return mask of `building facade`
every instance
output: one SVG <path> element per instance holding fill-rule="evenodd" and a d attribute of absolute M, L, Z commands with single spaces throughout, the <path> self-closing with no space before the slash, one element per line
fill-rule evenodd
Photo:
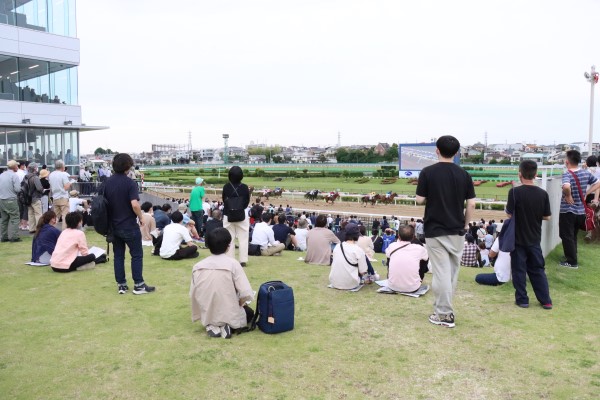
<path fill-rule="evenodd" d="M 79 132 L 106 128 L 82 124 L 82 114 L 78 99 L 77 67 L 80 61 L 80 44 L 76 34 L 76 0 L 0 0 L 0 166 L 6 166 L 7 161 L 12 159 L 38 162 L 52 168 L 57 159 L 63 159 L 70 172 L 76 173 L 79 165 Z"/>

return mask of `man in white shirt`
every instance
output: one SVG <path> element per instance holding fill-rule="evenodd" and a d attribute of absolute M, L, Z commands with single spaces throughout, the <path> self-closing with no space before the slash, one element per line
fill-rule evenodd
<path fill-rule="evenodd" d="M 56 214 L 58 219 L 62 218 L 62 230 L 66 229 L 66 222 L 65 218 L 69 211 L 69 196 L 68 191 L 71 187 L 70 176 L 65 171 L 65 164 L 61 159 L 55 161 L 55 170 L 50 174 L 48 179 L 50 184 L 51 196 L 53 199 L 53 210 Z"/>
<path fill-rule="evenodd" d="M 262 216 L 262 222 L 255 224 L 252 236 L 251 244 L 259 245 L 261 248 L 261 255 L 266 256 L 281 255 L 281 253 L 285 248 L 285 244 L 281 243 L 274 238 L 274 232 L 270 226 L 271 214 L 265 212 Z"/>
<path fill-rule="evenodd" d="M 475 281 L 480 284 L 484 285 L 499 286 L 509 281 L 511 277 L 511 254 L 499 250 L 499 239 L 496 238 L 490 250 L 489 256 L 494 258 L 497 254 L 497 259 L 494 265 L 494 273 L 479 274 L 475 277 Z"/>
<path fill-rule="evenodd" d="M 183 220 L 183 213 L 176 211 L 171 214 L 172 223 L 164 227 L 162 235 L 162 243 L 160 249 L 160 257 L 164 259 L 173 260 L 177 260 L 189 258 L 195 258 L 199 256 L 198 250 L 196 245 L 194 245 L 188 229 L 181 223 Z M 186 247 L 181 247 L 182 242 L 186 243 Z"/>

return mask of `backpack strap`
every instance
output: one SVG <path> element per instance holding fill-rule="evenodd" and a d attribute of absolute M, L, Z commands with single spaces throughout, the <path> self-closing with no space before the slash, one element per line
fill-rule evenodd
<path fill-rule="evenodd" d="M 340 248 L 345 259 L 348 264 L 350 265 L 358 268 L 358 263 L 352 263 L 350 262 L 345 254 L 342 244 L 341 242 L 340 244 Z"/>
<path fill-rule="evenodd" d="M 583 194 L 579 180 L 577 176 L 573 171 L 569 170 L 568 171 L 573 177 L 576 183 L 578 190 L 580 198 L 580 200 L 585 206 L 585 199 L 583 196 Z"/>

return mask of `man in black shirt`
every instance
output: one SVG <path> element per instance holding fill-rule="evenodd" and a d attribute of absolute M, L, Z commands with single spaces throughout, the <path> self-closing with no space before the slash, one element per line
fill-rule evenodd
<path fill-rule="evenodd" d="M 272 228 L 274 235 L 275 240 L 285 244 L 287 250 L 294 250 L 297 246 L 297 242 L 295 236 L 295 231 L 288 225 L 284 214 L 282 213 L 278 215 L 278 219 L 277 224 L 273 225 Z"/>
<path fill-rule="evenodd" d="M 470 176 L 465 170 L 454 163 L 453 159 L 460 148 L 460 142 L 452 136 L 441 136 L 436 143 L 436 151 L 439 162 L 423 169 L 419 176 L 416 194 L 416 201 L 420 204 L 425 204 L 424 229 L 427 250 L 429 255 L 433 274 L 432 283 L 432 288 L 434 295 L 434 313 L 429 317 L 429 321 L 434 324 L 451 328 L 455 326 L 452 302 L 454 292 L 456 288 L 463 248 L 464 235 L 475 208 L 475 195 L 473 183 Z M 465 200 L 467 206 L 464 210 Z"/>
<path fill-rule="evenodd" d="M 114 158 L 112 164 L 115 174 L 106 180 L 104 196 L 108 202 L 108 212 L 112 228 L 114 257 L 114 270 L 119 294 L 125 294 L 128 289 L 124 266 L 125 254 L 125 247 L 128 246 L 131 257 L 131 263 L 132 277 L 134 281 L 133 294 L 146 294 L 154 291 L 155 287 L 146 285 L 143 276 L 143 253 L 141 235 L 137 220 L 139 217 L 139 225 L 143 225 L 143 216 L 139 201 L 139 195 L 137 183 L 127 177 L 126 173 L 133 165 L 133 159 L 126 153 L 119 153 Z"/>
<path fill-rule="evenodd" d="M 552 305 L 547 278 L 544 269 L 545 263 L 540 244 L 541 240 L 541 230 L 542 220 L 549 220 L 551 215 L 549 198 L 547 192 L 536 186 L 534 182 L 537 172 L 537 164 L 531 160 L 526 160 L 520 163 L 519 176 L 522 186 L 514 188 L 509 191 L 506 209 L 506 213 L 513 216 L 515 225 L 515 249 L 511 253 L 511 266 L 513 285 L 515 289 L 515 302 L 519 307 L 526 308 L 530 305 L 526 289 L 526 274 L 527 274 L 537 299 L 544 309 L 551 309 Z"/>

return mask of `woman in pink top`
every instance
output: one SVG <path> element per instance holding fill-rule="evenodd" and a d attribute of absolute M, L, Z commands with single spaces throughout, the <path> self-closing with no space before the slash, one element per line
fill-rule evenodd
<path fill-rule="evenodd" d="M 89 269 L 95 267 L 95 255 L 89 253 L 85 235 L 82 231 L 78 229 L 82 226 L 83 218 L 81 212 L 71 212 L 66 215 L 65 220 L 67 228 L 60 234 L 50 261 L 53 272 L 71 272 L 77 270 Z"/>

